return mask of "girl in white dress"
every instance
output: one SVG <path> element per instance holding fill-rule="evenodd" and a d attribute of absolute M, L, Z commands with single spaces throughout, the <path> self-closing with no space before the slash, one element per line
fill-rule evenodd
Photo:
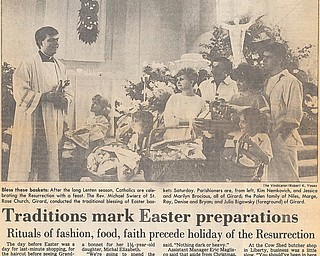
<path fill-rule="evenodd" d="M 196 71 L 191 68 L 184 68 L 179 71 L 177 75 L 177 87 L 182 93 L 173 94 L 167 101 L 164 113 L 164 122 L 166 127 L 173 126 L 178 126 L 187 123 L 191 120 L 189 119 L 193 120 L 198 117 L 201 113 L 205 111 L 205 101 L 197 95 L 195 94 L 194 87 L 196 83 L 197 79 L 197 75 Z"/>
<path fill-rule="evenodd" d="M 166 104 L 164 115 L 164 121 L 165 127 L 174 127 L 178 126 L 187 125 L 192 126 L 192 122 L 203 113 L 206 111 L 206 107 L 205 102 L 202 98 L 195 94 L 194 85 L 197 83 L 198 75 L 194 69 L 190 68 L 185 68 L 180 70 L 177 74 L 177 88 L 182 92 L 175 94 L 171 95 Z M 168 130 L 166 134 L 166 139 L 179 139 L 186 138 L 190 137 L 189 134 L 182 134 L 180 129 L 178 134 L 174 134 L 173 130 Z"/>

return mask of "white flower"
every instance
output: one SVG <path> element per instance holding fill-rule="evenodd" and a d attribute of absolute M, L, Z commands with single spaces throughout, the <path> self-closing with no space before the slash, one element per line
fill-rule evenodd
<path fill-rule="evenodd" d="M 174 83 L 168 82 L 168 87 L 171 89 L 169 90 L 173 92 L 171 93 L 174 93 L 174 89 L 177 87 L 173 84 Z"/>
<path fill-rule="evenodd" d="M 143 107 L 147 107 L 149 104 L 149 102 L 145 101 L 143 103 L 142 101 L 140 105 Z"/>
<path fill-rule="evenodd" d="M 129 112 L 129 108 L 131 107 L 125 106 L 122 104 L 119 106 L 117 106 L 117 110 L 120 112 L 128 113 Z"/>
<path fill-rule="evenodd" d="M 156 90 L 162 90 L 164 92 L 172 94 L 174 93 L 174 85 L 171 83 L 165 84 L 167 83 L 161 82 L 156 82 Z"/>
<path fill-rule="evenodd" d="M 13 130 L 12 126 L 8 128 L 2 133 L 9 135 L 12 135 L 12 130 Z"/>
<path fill-rule="evenodd" d="M 252 59 L 255 60 L 259 59 L 259 54 L 257 53 L 253 53 L 252 55 Z"/>
<path fill-rule="evenodd" d="M 173 94 L 174 92 L 174 85 L 173 85 L 170 83 L 168 83 L 168 85 L 163 82 L 155 82 L 156 86 L 154 90 L 154 95 L 156 98 L 160 98 L 165 94 Z"/>
<path fill-rule="evenodd" d="M 4 142 L 2 142 L 2 151 L 5 152 L 9 152 L 10 150 L 10 148 L 8 144 Z"/>
<path fill-rule="evenodd" d="M 131 105 L 130 112 L 133 112 L 131 113 L 138 111 L 140 107 L 141 104 L 140 101 L 134 100 L 132 100 Z"/>
<path fill-rule="evenodd" d="M 140 101 L 138 100 L 132 99 L 131 104 L 131 106 L 135 106 L 140 104 Z"/>
<path fill-rule="evenodd" d="M 143 95 L 144 93 L 146 97 L 149 98 L 153 96 L 153 93 L 150 89 L 146 88 L 142 91 Z"/>
<path fill-rule="evenodd" d="M 157 88 L 162 88 L 166 87 L 166 84 L 164 82 L 156 81 L 155 80 L 154 84 L 156 87 Z"/>

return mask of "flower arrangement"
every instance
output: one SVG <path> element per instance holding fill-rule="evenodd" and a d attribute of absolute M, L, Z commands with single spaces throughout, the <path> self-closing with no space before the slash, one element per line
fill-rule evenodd
<path fill-rule="evenodd" d="M 128 132 L 131 114 L 137 111 L 142 110 L 148 111 L 152 113 L 154 118 L 153 128 L 164 126 L 163 114 L 165 107 L 167 101 L 172 94 L 179 92 L 176 86 L 176 78 L 175 76 L 180 69 L 190 67 L 197 71 L 199 74 L 199 78 L 198 83 L 205 78 L 210 62 L 203 58 L 201 54 L 189 53 L 181 56 L 181 59 L 171 62 L 167 65 L 160 63 L 153 62 L 148 64 L 145 64 L 142 70 L 142 76 L 138 84 L 128 80 L 126 85 L 124 85 L 126 96 L 130 98 L 131 105 L 129 107 L 125 107 L 121 102 L 117 101 L 116 104 L 116 111 L 119 116 L 116 121 L 117 136 L 125 137 Z"/>
<path fill-rule="evenodd" d="M 81 8 L 79 11 L 79 19 L 78 26 L 77 30 L 79 35 L 79 40 L 83 41 L 85 44 L 89 44 L 90 45 L 96 41 L 98 37 L 99 32 L 98 25 L 98 17 L 99 5 L 98 1 L 92 0 L 80 0 L 81 2 Z"/>
<path fill-rule="evenodd" d="M 206 59 L 203 58 L 201 54 L 189 53 L 181 56 L 181 59 L 171 62 L 167 65 L 160 63 L 153 62 L 148 64 L 146 62 L 142 70 L 142 77 L 138 83 L 134 83 L 131 81 L 127 81 L 127 83 L 124 87 L 127 95 L 131 99 L 132 105 L 128 111 L 133 111 L 142 110 L 163 112 L 166 103 L 171 94 L 179 92 L 176 86 L 176 80 L 175 76 L 180 69 L 190 67 L 197 71 L 200 77 L 206 76 L 202 74 L 210 71 L 209 66 L 210 62 Z M 118 112 L 127 112 L 121 108 L 121 103 L 117 102 L 117 108 Z"/>
<path fill-rule="evenodd" d="M 157 63 L 153 62 L 149 64 L 147 64 L 143 67 L 141 80 L 137 83 L 132 83 L 134 82 L 128 80 L 126 85 L 124 87 L 127 95 L 132 101 L 132 105 L 128 111 L 146 110 L 157 111 L 163 112 L 165 104 L 170 95 L 177 91 L 175 85 L 175 79 L 172 75 L 168 67 L 162 63 Z M 123 112 L 125 110 L 120 110 Z M 120 108 L 120 102 L 119 105 Z"/>
<path fill-rule="evenodd" d="M 120 101 L 116 101 L 115 109 L 119 116 L 116 120 L 117 135 L 124 141 L 130 137 L 130 130 L 131 114 L 137 111 L 142 110 L 148 111 L 152 113 L 154 117 L 154 127 L 160 127 L 163 123 L 163 112 L 167 101 L 170 96 L 177 91 L 175 84 L 175 79 L 167 66 L 162 63 L 151 62 L 153 63 L 145 64 L 142 70 L 142 75 L 140 81 L 137 83 L 127 80 L 127 83 L 123 86 L 126 92 L 126 96 L 130 98 L 131 106 L 124 106 Z"/>

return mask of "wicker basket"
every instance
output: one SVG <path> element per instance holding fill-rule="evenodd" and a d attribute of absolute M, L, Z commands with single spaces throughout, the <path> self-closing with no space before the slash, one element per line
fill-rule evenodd
<path fill-rule="evenodd" d="M 117 172 L 116 170 L 112 170 L 112 171 L 105 174 L 98 174 L 94 172 L 88 171 L 87 174 L 89 178 L 93 181 L 100 182 L 116 182 L 120 181 L 118 179 Z"/>
<path fill-rule="evenodd" d="M 243 151 L 244 154 L 252 160 L 254 161 L 254 166 L 246 166 L 239 163 L 237 163 L 233 162 L 230 158 L 234 153 L 234 148 L 226 148 L 221 152 L 220 157 L 220 171 L 222 175 L 225 180 L 236 181 L 252 181 L 257 175 L 258 170 L 261 163 L 261 161 L 248 152 L 247 151 Z"/>
<path fill-rule="evenodd" d="M 140 165 L 144 171 L 144 177 L 146 181 L 169 182 L 178 182 L 199 181 L 203 181 L 204 177 L 203 175 L 205 168 L 206 164 L 206 160 L 194 159 L 173 160 L 169 160 L 155 161 L 145 156 L 142 160 Z"/>
<path fill-rule="evenodd" d="M 180 126 L 178 127 L 171 127 L 154 129 L 149 136 L 148 143 L 145 156 L 143 156 L 140 163 L 140 167 L 144 172 L 144 177 L 146 181 L 167 182 L 174 182 L 197 181 L 204 181 L 204 173 L 206 164 L 206 160 L 202 159 L 193 159 L 165 160 L 157 160 L 152 158 L 153 147 L 159 141 L 157 138 L 160 133 L 162 135 L 169 130 L 175 130 L 188 128 L 188 126 Z M 182 141 L 184 140 L 178 140 L 171 143 L 179 143 L 190 142 L 190 140 Z M 157 150 L 156 148 L 153 150 Z"/>
<path fill-rule="evenodd" d="M 231 121 L 225 120 L 217 120 L 205 119 L 197 118 L 196 121 L 197 127 L 202 130 L 204 131 L 215 132 L 222 132 L 226 134 L 227 134 L 232 131 L 235 131 L 238 127 L 238 125 Z"/>

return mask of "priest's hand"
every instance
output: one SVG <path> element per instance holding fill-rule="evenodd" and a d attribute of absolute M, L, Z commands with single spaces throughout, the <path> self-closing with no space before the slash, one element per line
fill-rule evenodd
<path fill-rule="evenodd" d="M 63 110 L 67 110 L 68 105 L 68 101 L 65 97 L 63 92 L 56 92 L 54 97 L 53 102 L 55 108 Z"/>
<path fill-rule="evenodd" d="M 42 94 L 41 97 L 41 99 L 42 101 L 51 102 L 53 103 L 54 107 L 59 109 L 66 110 L 68 105 L 68 101 L 63 92 L 57 91 L 52 90 L 52 91 L 47 92 Z"/>
<path fill-rule="evenodd" d="M 54 102 L 55 96 L 56 98 L 56 92 L 52 90 L 52 91 L 47 92 L 43 93 L 42 93 L 41 97 L 41 101 L 52 102 Z"/>

